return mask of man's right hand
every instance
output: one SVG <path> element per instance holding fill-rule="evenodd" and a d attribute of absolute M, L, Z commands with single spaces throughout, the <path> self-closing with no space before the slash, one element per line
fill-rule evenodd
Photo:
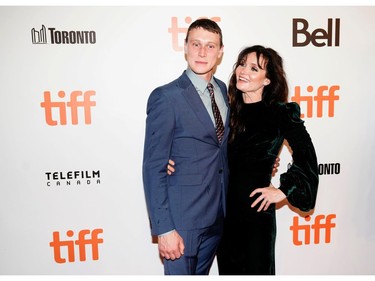
<path fill-rule="evenodd" d="M 158 245 L 160 256 L 166 259 L 174 260 L 180 258 L 184 253 L 184 248 L 185 248 L 183 239 L 182 238 L 175 229 L 173 231 L 164 235 L 162 235 L 158 236 Z"/>

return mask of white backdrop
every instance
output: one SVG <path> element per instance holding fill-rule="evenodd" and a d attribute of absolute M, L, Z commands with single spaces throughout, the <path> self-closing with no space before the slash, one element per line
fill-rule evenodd
<path fill-rule="evenodd" d="M 0 274 L 61 274 L 162 275 L 163 269 L 149 231 L 141 174 L 147 97 L 154 88 L 179 76 L 186 67 L 182 47 L 187 25 L 198 17 L 210 17 L 219 22 L 224 34 L 224 58 L 215 75 L 227 82 L 238 52 L 247 45 L 262 44 L 276 49 L 284 57 L 292 98 L 300 103 L 305 122 L 315 144 L 321 169 L 320 182 L 316 209 L 310 214 L 299 213 L 285 205 L 278 210 L 278 230 L 276 254 L 276 271 L 278 275 L 311 274 L 375 274 L 375 227 L 371 206 L 375 199 L 373 162 L 375 157 L 373 104 L 375 100 L 373 86 L 375 58 L 374 53 L 375 7 L 224 6 L 172 6 L 22 7 L 2 6 L 0 10 L 0 74 L 1 96 L 0 125 L 1 129 L 0 148 Z M 291 158 L 285 146 L 282 152 L 279 173 L 283 172 Z M 310 38 L 305 46 L 293 46 L 293 34 L 300 45 Z M 216 262 L 210 274 L 217 275 Z M 278 184 L 278 174 L 273 183 Z"/>

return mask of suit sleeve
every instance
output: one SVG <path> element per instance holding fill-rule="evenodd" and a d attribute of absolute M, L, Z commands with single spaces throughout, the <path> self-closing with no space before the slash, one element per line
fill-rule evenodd
<path fill-rule="evenodd" d="M 160 89 L 155 89 L 150 96 L 147 105 L 147 112 L 143 164 L 143 179 L 146 201 L 151 227 L 151 234 L 158 235 L 174 229 L 174 224 L 170 212 L 168 193 L 168 185 L 167 164 L 169 159 L 174 132 L 175 120 L 173 106 Z"/>
<path fill-rule="evenodd" d="M 308 211 L 314 208 L 316 200 L 319 180 L 318 179 L 318 166 L 316 153 L 311 138 L 304 125 L 304 121 L 300 119 L 300 109 L 298 103 L 288 103 L 283 109 L 281 121 L 285 136 L 292 150 L 293 163 L 292 164 L 287 171 L 280 176 L 280 189 L 287 197 L 290 204 L 298 208 L 302 211 Z"/>

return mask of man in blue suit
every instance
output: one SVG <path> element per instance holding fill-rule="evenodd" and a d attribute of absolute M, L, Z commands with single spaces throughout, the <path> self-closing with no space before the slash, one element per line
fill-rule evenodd
<path fill-rule="evenodd" d="M 163 259 L 165 275 L 208 275 L 220 241 L 225 210 L 228 175 L 227 158 L 227 142 L 229 131 L 229 108 L 225 83 L 214 77 L 215 70 L 223 54 L 223 44 L 221 28 L 213 21 L 208 19 L 198 19 L 189 26 L 184 46 L 188 67 L 179 78 L 154 90 L 149 97 L 147 105 L 147 112 L 143 167 L 143 176 L 145 195 L 151 227 L 151 233 L 158 236 L 159 253 Z M 215 127 L 216 123 L 207 86 L 210 82 L 213 86 L 215 99 L 224 125 L 224 134 L 218 138 Z M 176 170 L 170 177 L 167 173 L 168 159 L 174 159 Z"/>

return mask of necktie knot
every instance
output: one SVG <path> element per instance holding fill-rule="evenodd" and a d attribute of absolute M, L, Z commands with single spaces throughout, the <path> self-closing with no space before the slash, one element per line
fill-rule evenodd
<path fill-rule="evenodd" d="M 213 86 L 210 82 L 209 84 L 208 82 L 207 87 L 211 97 L 214 95 L 214 91 Z"/>

